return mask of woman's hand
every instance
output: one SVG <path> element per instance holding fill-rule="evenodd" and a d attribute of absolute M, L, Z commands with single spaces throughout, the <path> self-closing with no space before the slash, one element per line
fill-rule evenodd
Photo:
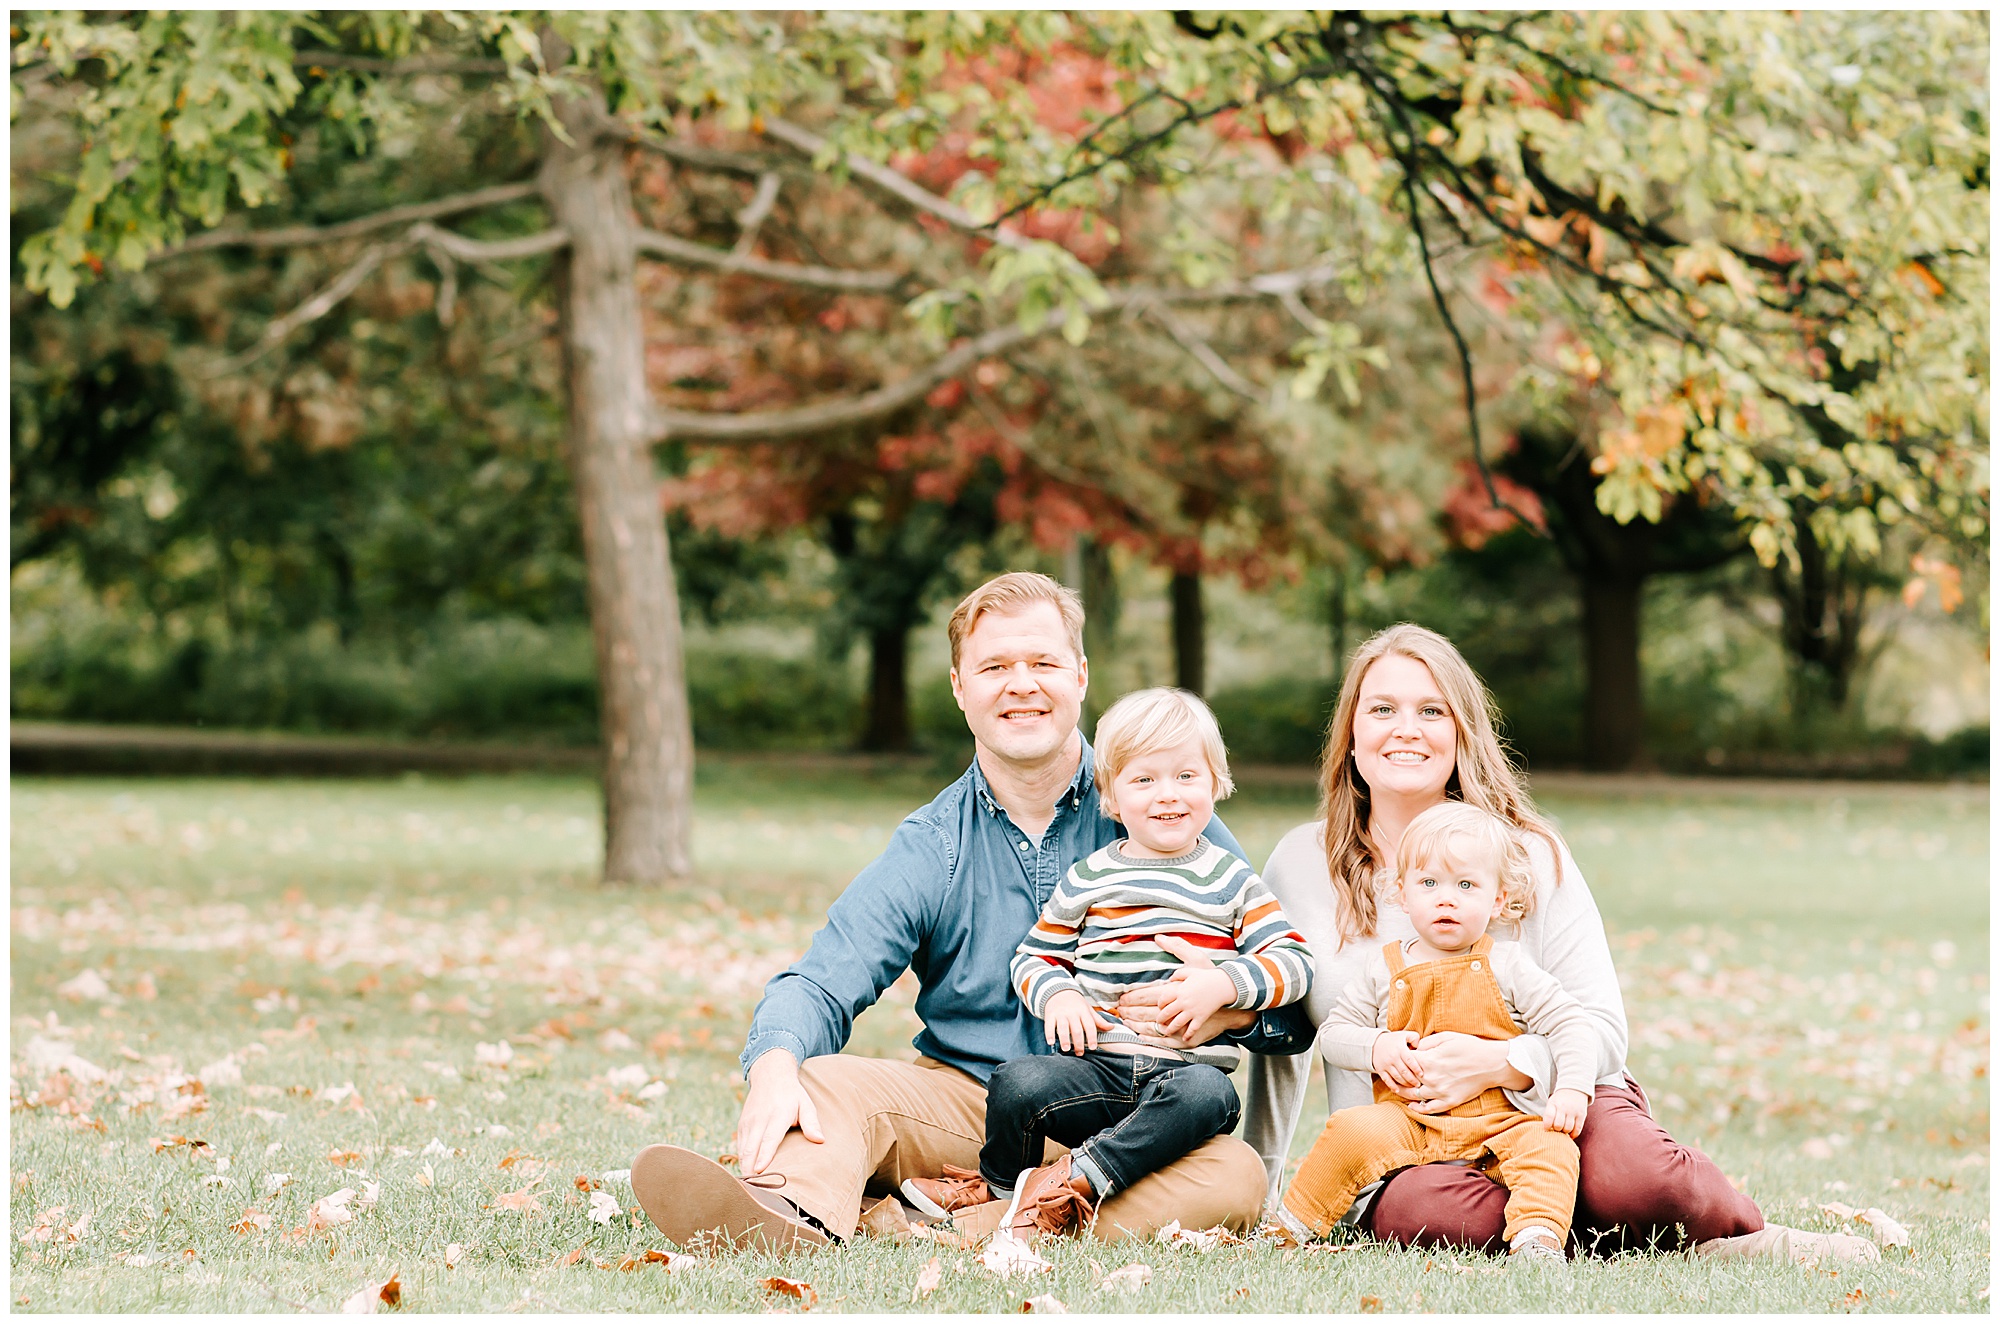
<path fill-rule="evenodd" d="M 1507 1062 L 1509 1041 L 1485 1039 L 1457 1032 L 1441 1032 L 1422 1038 L 1415 1050 L 1422 1074 L 1420 1083 L 1412 1087 L 1392 1087 L 1416 1112 L 1441 1113 L 1477 1097 L 1485 1088 L 1527 1089 L 1533 1081 Z"/>

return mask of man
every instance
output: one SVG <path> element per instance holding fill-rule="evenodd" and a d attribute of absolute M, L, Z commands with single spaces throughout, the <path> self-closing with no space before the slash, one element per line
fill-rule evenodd
<path fill-rule="evenodd" d="M 964 776 L 902 824 L 886 849 L 835 901 L 806 955 L 768 984 L 741 1056 L 749 1088 L 735 1135 L 742 1179 L 701 1155 L 670 1145 L 649 1146 L 634 1159 L 633 1193 L 661 1231 L 678 1244 L 710 1230 L 737 1244 L 782 1249 L 842 1240 L 854 1232 L 866 1187 L 892 1192 L 906 1177 L 935 1177 L 947 1165 L 975 1168 L 985 1132 L 985 1082 L 999 1063 L 1052 1050 L 1009 984 L 1009 961 L 1053 889 L 1073 864 L 1124 833 L 1098 806 L 1090 752 L 1077 725 L 1088 680 L 1081 605 L 1074 593 L 1041 574 L 1001 574 L 966 597 L 950 617 L 951 687 L 975 740 L 976 756 Z M 1168 1222 L 1247 1229 L 1260 1213 L 1266 1178 L 1256 1151 L 1232 1136 L 1222 1136 L 1103 1202 L 1094 1225 L 1099 1238 L 1146 1237 Z M 908 967 L 920 981 L 916 1062 L 867 1059 L 841 1054 L 854 1020 Z M 1252 1044 L 1299 1052 L 1311 1039 L 1266 1014 Z M 1188 1034 L 1195 1043 L 1250 1023 L 1250 1014 L 1225 1010 Z M 1242 850 L 1218 819 L 1207 835 L 1240 857 Z"/>

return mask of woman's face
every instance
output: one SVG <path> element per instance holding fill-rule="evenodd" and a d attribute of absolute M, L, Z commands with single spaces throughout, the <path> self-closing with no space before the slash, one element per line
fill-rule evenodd
<path fill-rule="evenodd" d="M 1420 808 L 1442 801 L 1456 761 L 1457 723 L 1425 663 L 1401 654 L 1388 654 L 1374 662 L 1363 676 L 1353 721 L 1353 756 L 1374 801 L 1393 796 Z"/>

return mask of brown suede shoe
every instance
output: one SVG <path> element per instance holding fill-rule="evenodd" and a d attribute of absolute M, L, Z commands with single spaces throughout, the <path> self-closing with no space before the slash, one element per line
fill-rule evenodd
<path fill-rule="evenodd" d="M 649 1217 L 668 1240 L 686 1249 L 708 1240 L 731 1249 L 752 1248 L 786 1251 L 827 1245 L 832 1238 L 824 1228 L 773 1189 L 784 1181 L 776 1174 L 741 1180 L 714 1161 L 683 1148 L 659 1143 L 642 1150 L 633 1161 L 630 1174 L 634 1195 Z"/>
<path fill-rule="evenodd" d="M 1089 1181 L 1071 1171 L 1071 1157 L 1066 1154 L 1049 1165 L 1023 1172 L 1017 1181 L 1012 1201 L 1002 1220 L 1014 1236 L 1029 1243 L 1039 1235 L 1054 1235 L 1081 1228 L 1095 1216 Z"/>
<path fill-rule="evenodd" d="M 910 1178 L 901 1183 L 900 1189 L 905 1199 L 921 1212 L 933 1218 L 949 1217 L 959 1210 L 990 1202 L 993 1198 L 986 1182 L 977 1170 L 961 1168 L 946 1164 L 942 1168 L 943 1176 L 938 1178 Z"/>

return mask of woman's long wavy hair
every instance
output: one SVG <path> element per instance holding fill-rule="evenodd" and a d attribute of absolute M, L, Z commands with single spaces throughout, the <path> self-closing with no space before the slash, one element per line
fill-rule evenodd
<path fill-rule="evenodd" d="M 1487 689 L 1452 643 L 1435 631 L 1404 622 L 1381 631 L 1362 643 L 1351 656 L 1328 734 L 1321 777 L 1321 804 L 1328 869 L 1342 942 L 1368 937 L 1376 933 L 1378 914 L 1377 874 L 1386 862 L 1377 860 L 1369 833 L 1370 793 L 1353 759 L 1353 727 L 1361 685 L 1374 662 L 1394 653 L 1425 664 L 1451 711 L 1457 734 L 1456 762 L 1445 795 L 1488 811 L 1517 831 L 1543 837 L 1556 860 L 1560 884 L 1562 851 L 1556 831 L 1534 806 L 1496 731 L 1497 714 Z"/>

